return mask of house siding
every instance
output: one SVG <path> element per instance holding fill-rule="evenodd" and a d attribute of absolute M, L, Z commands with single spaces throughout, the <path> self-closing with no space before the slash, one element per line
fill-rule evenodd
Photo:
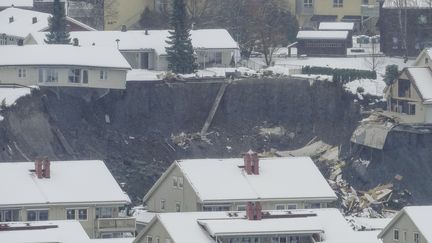
<path fill-rule="evenodd" d="M 407 242 L 411 243 L 414 242 L 414 232 L 419 233 L 420 241 L 418 242 L 422 243 L 426 243 L 427 242 L 424 237 L 415 225 L 413 221 L 404 213 L 383 235 L 382 237 L 383 243 L 392 243 Z M 394 240 L 394 229 L 400 230 L 399 231 L 399 240 Z M 404 234 L 405 230 L 407 233 L 407 239 L 408 240 L 404 241 Z"/>
<path fill-rule="evenodd" d="M 133 243 L 147 243 L 147 236 L 151 236 L 153 240 L 152 242 L 155 243 L 163 243 L 168 242 L 165 240 L 170 239 L 171 243 L 175 243 L 166 230 L 159 220 L 156 221 L 156 222 L 151 225 L 146 229 L 146 233 L 141 237 L 136 239 Z M 159 242 L 156 241 L 156 238 L 160 238 Z"/>
<path fill-rule="evenodd" d="M 24 85 L 56 86 L 71 87 L 103 88 L 116 89 L 126 89 L 126 70 L 115 70 L 108 68 L 79 67 L 60 67 L 38 66 L 8 66 L 6 67 L 0 67 L 0 83 L 12 83 Z M 88 84 L 80 83 L 72 83 L 68 82 L 68 73 L 70 68 L 80 68 L 84 70 L 88 70 Z M 39 83 L 39 68 L 52 68 L 58 71 L 58 82 L 54 83 Z M 99 77 L 101 70 L 106 70 L 108 73 L 107 80 L 101 80 Z M 26 70 L 26 77 L 20 78 L 18 76 L 18 70 L 21 68 Z"/>

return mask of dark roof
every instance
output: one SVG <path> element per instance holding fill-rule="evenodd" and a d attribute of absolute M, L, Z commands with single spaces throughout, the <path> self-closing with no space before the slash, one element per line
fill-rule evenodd
<path fill-rule="evenodd" d="M 337 17 L 337 15 L 314 15 L 311 17 L 311 21 L 323 22 L 330 21 L 336 21 Z"/>

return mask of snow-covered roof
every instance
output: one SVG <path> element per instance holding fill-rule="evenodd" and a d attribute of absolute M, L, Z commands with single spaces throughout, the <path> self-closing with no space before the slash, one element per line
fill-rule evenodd
<path fill-rule="evenodd" d="M 296 200 L 306 199 L 333 200 L 337 198 L 335 194 L 312 160 L 308 157 L 285 157 L 281 158 L 266 158 L 260 159 L 260 168 L 259 175 L 247 175 L 243 168 L 238 167 L 244 165 L 243 159 L 205 159 L 183 160 L 175 162 L 194 189 L 201 200 L 209 202 L 264 200 L 284 200 L 289 199 Z"/>
<path fill-rule="evenodd" d="M 148 223 L 156 216 L 156 213 L 154 212 L 150 212 L 146 210 L 142 209 L 135 209 L 134 213 L 133 211 L 133 216 L 136 220 L 137 223 L 147 224 Z"/>
<path fill-rule="evenodd" d="M 353 30 L 354 28 L 354 23 L 352 22 L 321 22 L 319 26 L 319 30 Z"/>
<path fill-rule="evenodd" d="M 297 35 L 297 39 L 347 39 L 348 35 L 348 31 L 324 31 L 318 30 L 320 31 L 299 31 Z"/>
<path fill-rule="evenodd" d="M 104 47 L 94 47 L 90 46 L 84 47 L 69 45 L 34 45 L 16 46 L 6 45 L 4 46 L 0 46 L 0 56 L 9 58 L 0 58 L 0 66 L 24 66 L 28 65 L 33 66 L 75 66 L 98 67 L 109 68 L 130 69 L 131 67 L 124 57 L 116 48 Z"/>
<path fill-rule="evenodd" d="M 176 213 L 168 213 L 158 214 L 156 219 L 152 223 L 160 222 L 168 233 L 174 242 L 178 243 L 197 242 L 215 242 L 212 236 L 233 235 L 235 236 L 254 235 L 288 234 L 293 232 L 312 233 L 317 232 L 323 234 L 322 242 L 343 243 L 349 238 L 352 243 L 362 242 L 356 240 L 354 232 L 349 226 L 341 214 L 337 209 L 315 209 L 311 210 L 295 210 L 288 212 L 269 212 L 282 215 L 287 215 L 287 217 L 267 218 L 252 221 L 246 219 L 244 212 L 238 212 L 236 216 L 229 216 L 227 212 L 198 212 Z M 294 214 L 316 214 L 316 216 L 300 217 L 288 217 Z M 138 240 L 147 233 L 144 229 L 137 238 Z M 375 241 L 367 241 L 371 243 L 379 242 L 375 237 Z"/>
<path fill-rule="evenodd" d="M 415 84 L 423 99 L 423 101 L 428 101 L 432 100 L 432 72 L 430 68 L 428 67 L 410 67 L 406 69 L 410 75 L 415 83 Z"/>
<path fill-rule="evenodd" d="M 121 51 L 136 50 L 155 50 L 160 55 L 166 54 L 165 48 L 169 46 L 166 42 L 168 39 L 169 34 L 168 30 L 148 30 L 147 35 L 146 32 L 141 30 L 137 31 L 132 30 L 123 32 L 121 31 L 82 31 L 70 32 L 71 39 L 77 38 L 81 46 L 89 46 L 93 45 L 98 46 L 105 46 L 114 47 L 120 49 Z M 192 44 L 194 48 L 217 49 L 238 49 L 238 46 L 226 29 L 202 29 L 200 30 L 192 30 L 191 33 Z M 32 33 L 31 37 L 35 40 L 37 44 L 44 44 L 45 33 Z"/>
<path fill-rule="evenodd" d="M 350 216 L 345 218 L 357 229 L 362 229 L 370 231 L 373 230 L 381 230 L 385 228 L 392 219 L 393 218 L 376 218 L 358 217 Z"/>
<path fill-rule="evenodd" d="M 0 230 L 0 242 L 15 243 L 36 243 L 45 242 L 68 243 L 90 243 L 90 239 L 80 223 L 77 221 L 41 221 L 39 222 L 15 222 L 5 223 L 13 229 L 25 227 L 29 229 L 11 230 Z"/>
<path fill-rule="evenodd" d="M 9 195 L 0 197 L 0 206 L 37 205 L 63 204 L 86 203 L 117 203 L 126 204 L 130 202 L 129 198 L 122 190 L 106 166 L 103 161 L 82 160 L 84 161 L 59 161 L 51 162 L 51 178 L 46 178 L 38 179 L 32 171 L 35 167 L 34 162 L 14 162 L 0 163 L 0 195 Z"/>
<path fill-rule="evenodd" d="M 385 0 L 383 6 L 383 8 L 432 8 L 432 2 L 429 0 Z"/>
<path fill-rule="evenodd" d="M 33 0 L 1 0 L 0 3 L 0 7 L 9 7 L 13 6 L 18 7 L 33 7 Z"/>

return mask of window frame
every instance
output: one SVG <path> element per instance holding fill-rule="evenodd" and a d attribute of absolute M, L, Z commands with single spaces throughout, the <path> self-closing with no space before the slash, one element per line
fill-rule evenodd
<path fill-rule="evenodd" d="M 420 243 L 421 242 L 420 239 L 420 233 L 418 232 L 413 232 L 413 243 Z"/>
<path fill-rule="evenodd" d="M 343 8 L 344 2 L 343 0 L 333 0 L 333 8 Z"/>
<path fill-rule="evenodd" d="M 151 235 L 147 235 L 146 238 L 146 243 L 153 243 L 153 237 Z"/>
<path fill-rule="evenodd" d="M 400 240 L 399 229 L 393 229 L 393 240 L 395 241 L 399 241 Z"/>
<path fill-rule="evenodd" d="M 175 204 L 175 212 L 181 212 L 182 206 L 181 208 L 182 204 L 180 201 L 176 201 Z"/>
<path fill-rule="evenodd" d="M 18 78 L 23 79 L 27 77 L 26 73 L 26 69 L 24 68 L 18 68 Z"/>
<path fill-rule="evenodd" d="M 7 208 L 3 209 L 0 209 L 0 222 L 9 222 L 20 221 L 20 219 L 21 209 L 13 208 Z M 10 218 L 10 220 L 6 221 L 6 213 L 9 213 L 8 218 Z"/>
<path fill-rule="evenodd" d="M 49 209 L 27 209 L 26 212 L 27 221 L 33 222 L 42 221 L 48 221 L 49 219 Z M 47 214 L 47 215 L 46 219 L 41 219 L 41 212 L 46 212 Z M 29 218 L 29 213 L 31 213 L 32 211 L 35 215 L 34 216 L 35 218 L 31 220 Z"/>
<path fill-rule="evenodd" d="M 102 80 L 107 80 L 108 78 L 108 70 L 100 70 L 99 75 L 99 79 Z"/>
<path fill-rule="evenodd" d="M 183 189 L 184 187 L 184 178 L 180 176 L 181 177 L 177 177 L 177 183 L 178 189 Z"/>
<path fill-rule="evenodd" d="M 160 201 L 160 206 L 159 204 L 160 211 L 165 211 L 166 209 L 166 200 L 162 199 Z"/>
<path fill-rule="evenodd" d="M 297 208 L 297 204 L 287 204 L 287 208 L 286 206 L 287 210 L 296 210 Z M 294 206 L 294 208 L 291 207 Z"/>
<path fill-rule="evenodd" d="M 178 188 L 178 180 L 177 176 L 173 176 L 172 179 L 172 187 L 176 189 Z"/>
<path fill-rule="evenodd" d="M 275 210 L 286 210 L 286 208 L 285 204 L 276 204 L 275 206 Z M 282 207 L 282 209 L 277 208 L 279 207 Z"/>
<path fill-rule="evenodd" d="M 66 208 L 66 220 L 74 220 L 83 221 L 88 221 L 89 219 L 89 215 L 88 210 L 89 212 L 88 208 Z M 85 219 L 81 219 L 80 217 L 79 210 L 85 210 L 86 212 L 86 217 Z M 74 210 L 74 218 L 70 218 L 70 219 L 68 217 L 68 211 L 72 211 L 70 210 Z"/>
<path fill-rule="evenodd" d="M 77 84 L 82 82 L 82 69 L 80 68 L 70 68 L 68 72 L 68 83 L 70 83 Z"/>
<path fill-rule="evenodd" d="M 313 8 L 313 0 L 303 0 L 303 7 L 306 8 Z"/>

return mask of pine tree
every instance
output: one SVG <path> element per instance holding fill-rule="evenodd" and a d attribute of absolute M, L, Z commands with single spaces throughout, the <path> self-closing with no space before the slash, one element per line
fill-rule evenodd
<path fill-rule="evenodd" d="M 172 71 L 176 73 L 192 73 L 196 71 L 197 66 L 195 60 L 194 52 L 190 36 L 190 26 L 187 15 L 186 4 L 184 0 L 173 0 L 173 6 L 171 15 L 170 20 L 170 25 L 172 29 L 169 33 L 170 35 L 166 43 L 170 46 L 166 48 L 169 64 L 168 68 Z"/>
<path fill-rule="evenodd" d="M 45 42 L 48 44 L 69 44 L 71 40 L 70 35 L 66 28 L 66 19 L 65 10 L 63 4 L 60 3 L 60 0 L 54 0 L 53 7 L 52 17 L 49 18 L 49 33 L 47 33 Z"/>

